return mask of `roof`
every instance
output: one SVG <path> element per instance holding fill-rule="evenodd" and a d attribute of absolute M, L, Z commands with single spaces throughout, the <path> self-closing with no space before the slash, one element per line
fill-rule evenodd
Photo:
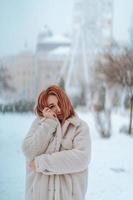
<path fill-rule="evenodd" d="M 50 51 L 49 54 L 50 56 L 63 55 L 68 55 L 69 51 L 70 51 L 70 47 L 66 46 L 60 46 L 62 47 L 58 47 L 55 49 Z"/>
<path fill-rule="evenodd" d="M 60 44 L 58 43 L 63 44 L 61 43 L 66 44 L 70 44 L 71 42 L 71 40 L 67 37 L 63 35 L 52 35 L 54 36 L 44 37 L 41 41 L 41 43 L 56 43 Z"/>

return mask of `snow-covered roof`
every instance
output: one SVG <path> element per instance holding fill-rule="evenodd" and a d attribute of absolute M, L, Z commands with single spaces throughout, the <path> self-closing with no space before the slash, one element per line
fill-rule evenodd
<path fill-rule="evenodd" d="M 68 55 L 70 50 L 70 47 L 66 46 L 62 47 L 58 47 L 55 49 L 49 52 L 49 56 L 63 55 Z"/>
<path fill-rule="evenodd" d="M 52 35 L 54 36 L 44 37 L 41 41 L 41 43 L 59 43 L 57 44 L 62 43 L 60 44 L 64 43 L 69 44 L 71 43 L 71 40 L 67 37 L 63 35 Z"/>

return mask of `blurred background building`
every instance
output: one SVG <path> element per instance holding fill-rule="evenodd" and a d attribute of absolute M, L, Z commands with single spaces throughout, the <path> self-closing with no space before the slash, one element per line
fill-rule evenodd
<path fill-rule="evenodd" d="M 8 90 L 8 91 L 3 93 L 3 96 L 0 96 L 6 101 L 10 102 L 22 100 L 32 101 L 35 100 L 40 91 L 45 88 L 50 84 L 55 83 L 56 85 L 59 81 L 60 77 L 60 72 L 66 55 L 70 49 L 71 40 L 66 36 L 64 35 L 59 36 L 53 35 L 45 26 L 44 29 L 41 33 L 38 34 L 38 39 L 34 53 L 32 52 L 27 51 L 27 49 L 24 51 L 16 55 L 3 57 L 1 60 L 1 63 L 0 68 L 6 68 L 11 77 L 10 76 L 10 80 L 11 81 L 7 80 L 9 83 L 15 89 L 12 91 Z"/>
<path fill-rule="evenodd" d="M 100 54 L 112 48 L 114 41 L 114 0 L 76 0 L 73 2 L 72 17 L 72 28 L 71 33 L 57 34 L 51 29 L 49 25 L 44 25 L 41 31 L 38 31 L 38 34 L 36 38 L 36 43 L 34 49 L 29 50 L 27 41 L 25 42 L 23 51 L 15 54 L 11 54 L 8 56 L 4 56 L 0 58 L 0 65 L 1 81 L 0 79 L 1 102 L 14 102 L 22 100 L 29 101 L 36 101 L 36 99 L 41 90 L 52 84 L 61 84 L 73 100 L 73 97 L 81 102 L 84 96 L 84 103 L 90 101 L 91 95 L 91 90 L 95 83 L 94 73 L 96 61 Z M 132 27 L 129 31 L 132 39 Z M 10 87 L 5 88 L 4 85 L 9 85 Z M 4 79 L 4 84 L 2 82 Z"/>
<path fill-rule="evenodd" d="M 24 51 L 16 55 L 4 57 L 1 61 L 1 68 L 5 67 L 10 75 L 10 83 L 14 89 L 14 92 L 9 91 L 4 94 L 3 98 L 7 101 L 17 101 L 21 99 L 32 101 L 36 98 L 40 91 L 45 88 L 50 84 L 59 83 L 63 79 L 66 88 L 69 93 L 77 93 L 81 96 L 81 85 L 84 87 L 88 87 L 88 84 L 91 80 L 91 72 L 94 60 L 97 53 L 99 51 L 103 48 L 110 46 L 113 38 L 112 34 L 113 18 L 113 0 L 104 0 L 100 1 L 96 0 L 95 1 L 79 0 L 74 1 L 73 16 L 73 28 L 71 36 L 67 35 L 60 35 L 54 34 L 50 28 L 46 25 L 44 26 L 42 31 L 38 34 L 36 46 L 34 52 L 28 52 L 26 45 Z"/>

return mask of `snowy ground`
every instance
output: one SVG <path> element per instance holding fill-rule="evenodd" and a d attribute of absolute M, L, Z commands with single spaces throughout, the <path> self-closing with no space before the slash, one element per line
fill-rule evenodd
<path fill-rule="evenodd" d="M 83 112 L 79 112 L 80 117 L 87 121 L 90 127 L 90 131 L 92 140 L 92 158 L 90 166 L 88 189 L 87 193 L 86 200 L 133 200 L 133 194 L 132 190 L 133 180 L 133 161 L 132 157 L 133 147 L 133 138 L 119 133 L 119 127 L 128 121 L 127 114 L 123 114 L 113 113 L 112 119 L 113 127 L 113 131 L 111 139 L 101 139 L 95 129 L 93 118 L 91 113 Z M 21 148 L 21 144 L 24 137 L 29 128 L 34 116 L 30 114 L 10 114 L 0 115 L 0 162 L 1 160 L 0 169 L 0 200 L 24 200 L 25 169 L 25 160 Z"/>

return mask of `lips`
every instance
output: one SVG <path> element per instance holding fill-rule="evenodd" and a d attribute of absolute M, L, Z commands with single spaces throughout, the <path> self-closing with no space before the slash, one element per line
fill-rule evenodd
<path fill-rule="evenodd" d="M 63 115 L 64 114 L 60 113 L 58 114 L 57 115 L 58 120 L 59 119 L 63 119 Z"/>

